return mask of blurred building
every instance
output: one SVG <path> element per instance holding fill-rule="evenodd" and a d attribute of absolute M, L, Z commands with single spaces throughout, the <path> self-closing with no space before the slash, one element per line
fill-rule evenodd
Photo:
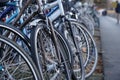
<path fill-rule="evenodd" d="M 107 7 L 106 3 L 107 5 L 107 0 L 94 0 L 95 4 L 100 7 L 103 8 Z"/>
<path fill-rule="evenodd" d="M 115 2 L 117 0 L 94 0 L 94 1 L 97 5 L 98 6 L 102 8 L 112 9 L 112 2 Z M 120 3 L 120 0 L 118 0 L 119 1 Z"/>
<path fill-rule="evenodd" d="M 83 2 L 85 2 L 83 1 L 90 3 L 91 4 L 95 3 L 98 7 L 103 8 L 111 9 L 110 8 L 112 7 L 111 3 L 117 1 L 115 0 L 79 0 Z M 120 3 L 120 0 L 118 0 L 119 1 Z"/>

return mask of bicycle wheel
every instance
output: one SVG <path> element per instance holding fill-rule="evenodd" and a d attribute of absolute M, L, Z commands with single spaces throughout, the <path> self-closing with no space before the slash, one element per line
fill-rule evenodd
<path fill-rule="evenodd" d="M 83 29 L 86 35 L 89 42 L 90 47 L 89 45 L 90 53 L 89 60 L 87 65 L 86 68 L 86 73 L 89 74 L 85 76 L 87 77 L 91 76 L 95 69 L 97 65 L 98 60 L 98 56 L 97 47 L 93 38 L 89 32 L 87 30 Z"/>
<path fill-rule="evenodd" d="M 37 70 L 37 69 L 29 55 L 21 48 L 15 43 L 9 39 L 4 37 L 0 35 L 0 80 L 40 80 L 40 76 Z"/>
<path fill-rule="evenodd" d="M 71 74 L 69 69 L 70 69 L 68 65 L 69 61 L 68 56 L 72 56 L 70 54 L 66 54 L 69 52 L 66 52 L 66 48 L 64 42 L 61 37 L 57 31 L 55 33 L 57 36 L 58 49 L 60 54 L 57 54 L 56 51 L 54 41 L 50 31 L 46 28 L 46 24 L 42 23 L 39 23 L 37 27 L 33 30 L 33 32 L 31 36 L 31 41 L 33 46 L 32 47 L 32 52 L 36 54 L 35 57 L 36 64 L 38 65 L 40 72 L 42 76 L 42 80 L 70 80 Z M 59 55 L 60 55 L 60 57 L 56 56 Z"/>
<path fill-rule="evenodd" d="M 85 73 L 86 73 L 85 77 L 89 77 L 94 71 L 97 64 L 98 59 L 98 55 L 96 46 L 95 42 L 93 38 L 87 29 L 81 24 L 77 21 L 73 19 L 69 19 L 72 26 L 78 27 L 76 28 L 81 31 L 82 35 L 83 33 L 87 43 L 86 47 L 89 51 L 88 52 L 90 53 L 84 53 L 82 54 L 87 56 L 87 59 L 86 56 L 84 61 L 86 61 L 86 65 L 84 65 L 85 69 Z M 80 37 L 82 36 L 80 35 L 79 35 Z M 82 47 L 79 48 L 82 49 Z M 76 32 L 75 30 L 74 32 Z"/>
<path fill-rule="evenodd" d="M 74 57 L 73 56 L 73 61 L 71 62 L 73 66 L 73 68 L 75 75 L 76 76 L 78 80 L 81 80 L 81 78 L 84 78 L 85 74 L 84 70 L 84 66 L 86 66 L 88 62 L 89 56 L 89 46 L 87 38 L 85 35 L 83 30 L 79 29 L 78 25 L 74 24 L 70 21 L 71 22 L 67 21 L 64 21 L 64 22 L 60 24 L 58 28 L 61 27 L 59 28 L 63 28 L 62 31 L 64 33 L 66 40 L 67 38 L 69 45 L 70 43 L 71 50 L 72 48 L 73 53 L 72 53 Z M 70 27 L 72 28 L 72 32 L 71 33 Z M 73 40 L 74 37 L 75 43 Z M 71 24 L 68 24 L 69 23 Z M 71 35 L 72 34 L 74 35 Z"/>
<path fill-rule="evenodd" d="M 77 21 L 73 20 L 70 20 L 75 24 L 79 27 L 79 28 L 83 30 L 85 35 L 86 35 L 87 39 L 89 43 L 89 57 L 87 65 L 85 67 L 86 76 L 84 77 L 89 77 L 91 74 L 92 76 L 92 74 L 94 71 L 97 65 L 98 59 L 98 54 L 96 45 L 94 40 L 92 36 L 88 30 L 81 24 L 80 25 Z"/>

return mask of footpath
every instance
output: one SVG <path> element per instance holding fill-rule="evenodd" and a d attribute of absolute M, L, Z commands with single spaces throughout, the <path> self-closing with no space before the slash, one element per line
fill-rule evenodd
<path fill-rule="evenodd" d="M 105 16 L 101 16 L 100 19 L 101 24 L 100 31 L 101 43 L 102 51 L 103 67 L 103 77 L 104 79 L 102 80 L 120 80 L 120 24 L 117 24 L 117 23 L 116 19 L 111 17 Z"/>

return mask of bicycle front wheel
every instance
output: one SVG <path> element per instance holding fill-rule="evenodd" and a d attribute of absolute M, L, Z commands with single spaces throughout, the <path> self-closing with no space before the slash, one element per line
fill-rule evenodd
<path fill-rule="evenodd" d="M 36 63 L 38 66 L 40 73 L 42 76 L 42 80 L 70 80 L 70 71 L 68 67 L 69 60 L 68 57 L 66 50 L 66 48 L 64 44 L 63 46 L 64 42 L 65 41 L 60 40 L 61 38 L 61 37 L 57 31 L 55 32 L 57 37 L 57 42 L 58 40 L 57 44 L 59 53 L 56 52 L 55 43 L 52 35 L 50 31 L 46 28 L 46 24 L 42 23 L 39 23 L 39 26 L 35 27 L 31 36 L 31 44 L 33 45 L 32 48 L 32 52 L 35 53 L 35 59 Z M 59 55 L 60 57 L 57 56 Z"/>
<path fill-rule="evenodd" d="M 29 55 L 20 47 L 15 43 L 9 39 L 5 37 L 1 36 L 0 37 L 0 80 L 40 80 L 40 76 L 35 65 Z"/>

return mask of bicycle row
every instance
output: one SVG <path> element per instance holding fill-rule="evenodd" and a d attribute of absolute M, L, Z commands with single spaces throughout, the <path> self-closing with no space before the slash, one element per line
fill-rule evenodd
<path fill-rule="evenodd" d="M 94 39 L 93 39 L 95 27 L 99 27 L 99 19 L 97 15 L 97 13 L 93 6 L 91 6 L 87 3 L 83 4 L 82 3 L 78 1 L 60 0 L 28 0 L 3 0 L 5 1 L 0 0 L 0 21 L 1 19 L 0 26 L 0 80 L 85 80 L 85 79 L 90 77 L 94 71 L 97 65 L 98 56 L 97 49 Z"/>

